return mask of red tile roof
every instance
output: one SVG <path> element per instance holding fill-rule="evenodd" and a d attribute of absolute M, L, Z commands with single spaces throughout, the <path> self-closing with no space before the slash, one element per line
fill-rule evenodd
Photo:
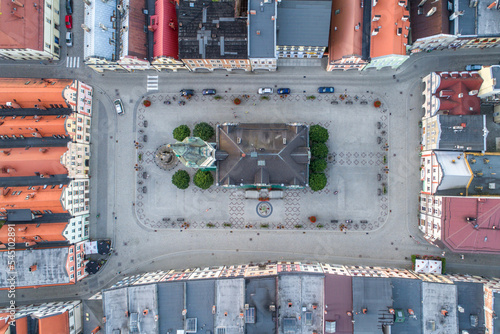
<path fill-rule="evenodd" d="M 336 321 L 336 333 L 341 334 L 353 334 L 353 327 L 352 316 L 347 315 L 347 312 L 352 312 L 353 308 L 352 280 L 351 276 L 336 275 L 326 274 L 324 283 L 325 287 L 325 312 L 324 321 Z"/>
<path fill-rule="evenodd" d="M 153 56 L 158 57 L 163 56 L 178 59 L 179 55 L 178 32 L 178 24 L 175 3 L 170 0 L 156 0 L 155 7 L 155 15 L 151 16 L 150 27 L 154 32 L 154 43 Z"/>
<path fill-rule="evenodd" d="M 400 55 L 406 55 L 406 45 L 408 38 L 410 24 L 409 17 L 409 13 L 405 6 L 399 6 L 399 0 L 379 0 L 377 4 L 372 7 L 372 14 L 371 33 L 380 26 L 379 31 L 377 35 L 372 35 L 370 46 L 371 50 L 370 55 L 371 58 L 395 54 Z M 373 20 L 378 14 L 381 18 L 377 21 L 373 21 Z M 403 20 L 403 16 L 408 16 L 407 21 Z M 398 36 L 398 29 L 401 29 L 401 33 Z"/>
<path fill-rule="evenodd" d="M 362 55 L 363 14 L 363 9 L 358 2 L 351 0 L 333 0 L 332 5 L 332 12 L 330 29 L 329 50 L 329 60 L 330 62 L 341 59 L 342 57 L 354 55 Z"/>
<path fill-rule="evenodd" d="M 25 1 L 17 1 L 17 3 L 21 3 L 26 6 L 19 6 L 13 1 L 0 1 L 0 13 L 2 13 L 0 21 L 0 48 L 5 49 L 9 49 L 26 48 L 44 51 L 44 45 L 43 40 L 44 34 L 44 0 L 34 0 L 29 2 Z"/>
<path fill-rule="evenodd" d="M 7 117 L 3 119 L 0 119 L 0 135 L 5 135 L 10 137 L 14 134 L 17 138 L 21 135 L 28 138 L 33 137 L 39 138 L 44 137 L 50 137 L 54 135 L 67 135 L 65 126 L 66 118 L 54 116 L 28 116 L 24 118 L 18 117 Z"/>
<path fill-rule="evenodd" d="M 0 149 L 0 177 L 10 177 L 33 176 L 37 176 L 36 172 L 41 175 L 48 176 L 53 175 L 68 174 L 68 172 L 64 166 L 60 163 L 61 156 L 68 151 L 66 147 L 33 147 L 29 148 L 6 148 Z"/>
<path fill-rule="evenodd" d="M 69 320 L 68 311 L 64 312 L 64 313 L 47 317 L 39 318 L 39 334 L 61 334 L 70 333 L 69 324 Z"/>
<path fill-rule="evenodd" d="M 39 107 L 51 108 L 50 104 L 57 105 L 62 105 L 63 108 L 67 108 L 68 104 L 63 95 L 63 91 L 73 83 L 73 80 L 63 79 L 48 79 L 0 78 L 0 105 L 6 105 L 7 102 L 11 102 L 14 108 L 35 108 L 35 104 Z"/>
<path fill-rule="evenodd" d="M 63 233 L 68 223 L 66 222 L 59 223 L 45 223 L 37 225 L 38 224 L 15 224 L 16 243 L 33 242 L 37 243 L 44 242 L 64 241 L 68 240 L 64 237 Z M 9 240 L 7 224 L 0 228 L 0 243 L 8 244 Z"/>
<path fill-rule="evenodd" d="M 500 254 L 500 199 L 496 199 L 449 197 L 444 197 L 443 200 L 442 236 L 442 240 L 452 251 L 459 252 L 482 253 L 495 253 Z M 466 217 L 475 218 L 476 222 L 467 222 Z"/>
<path fill-rule="evenodd" d="M 450 115 L 469 115 L 480 114 L 480 99 L 477 94 L 470 95 L 469 92 L 474 91 L 478 91 L 483 81 L 483 80 L 477 73 L 472 76 L 470 72 L 463 72 L 464 76 L 459 75 L 458 72 L 452 72 L 448 75 L 448 72 L 436 72 L 441 78 L 441 82 L 434 95 L 435 96 L 440 99 L 440 106 L 439 110 L 448 110 Z M 450 76 L 452 73 L 454 77 Z"/>
<path fill-rule="evenodd" d="M 33 211 L 37 211 L 50 210 L 54 213 L 64 213 L 68 212 L 64 208 L 61 202 L 61 197 L 66 186 L 65 184 L 62 188 L 49 186 L 45 189 L 41 186 L 35 186 L 30 189 L 27 187 L 9 187 L 3 188 L 0 194 L 0 212 L 6 212 L 7 210 L 24 209 L 29 209 Z"/>

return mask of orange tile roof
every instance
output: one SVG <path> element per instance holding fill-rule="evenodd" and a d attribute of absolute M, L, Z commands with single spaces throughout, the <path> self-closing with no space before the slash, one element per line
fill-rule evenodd
<path fill-rule="evenodd" d="M 356 55 L 362 55 L 363 14 L 363 9 L 358 2 L 351 0 L 333 0 L 332 5 L 331 27 L 329 45 L 329 62 L 340 59 L 345 56 Z M 337 10 L 341 10 L 338 14 L 334 14 Z M 359 27 L 357 30 L 356 27 L 359 23 Z"/>
<path fill-rule="evenodd" d="M 57 105 L 61 105 L 65 108 L 69 107 L 67 102 L 62 95 L 65 88 L 72 84 L 73 80 L 65 79 L 34 79 L 12 78 L 0 78 L 0 105 L 6 105 L 7 102 L 11 102 L 15 108 L 35 108 L 35 105 L 44 107 L 45 108 L 51 108 L 50 104 Z"/>
<path fill-rule="evenodd" d="M 35 50 L 44 50 L 43 34 L 44 16 L 44 0 L 34 0 L 29 2 L 25 1 L 17 1 L 17 3 L 25 3 L 23 7 L 16 5 L 16 1 L 0 1 L 0 13 L 2 13 L 0 21 L 0 48 L 5 49 L 27 48 Z"/>
<path fill-rule="evenodd" d="M 16 319 L 16 334 L 28 334 L 28 328 L 27 317 L 21 317 L 23 318 Z"/>
<path fill-rule="evenodd" d="M 65 123 L 67 118 L 54 116 L 26 116 L 25 118 L 17 117 L 7 117 L 3 119 L 0 119 L 0 135 L 9 136 L 15 135 L 17 138 L 21 135 L 28 138 L 35 137 L 41 138 L 42 137 L 50 137 L 54 135 L 66 135 Z"/>
<path fill-rule="evenodd" d="M 67 151 L 67 147 L 32 147 L 27 149 L 23 148 L 6 148 L 0 149 L 0 177 L 11 177 L 34 176 L 38 174 L 46 176 L 64 174 L 68 174 L 67 170 L 60 162 L 61 156 Z"/>
<path fill-rule="evenodd" d="M 64 184 L 62 188 L 49 186 L 45 189 L 41 186 L 27 187 L 6 187 L 1 190 L 0 199 L 0 212 L 6 212 L 7 210 L 20 209 L 29 209 L 33 211 L 38 211 L 49 210 L 55 213 L 64 213 L 68 212 L 63 207 L 60 199 L 66 186 Z M 20 191 L 22 192 L 18 195 L 14 195 Z"/>
<path fill-rule="evenodd" d="M 69 333 L 69 320 L 68 311 L 61 314 L 43 318 L 39 318 L 39 334 L 64 334 Z"/>
<path fill-rule="evenodd" d="M 395 54 L 402 55 L 406 55 L 406 48 L 405 44 L 408 40 L 410 22 L 409 19 L 403 22 L 403 16 L 409 16 L 409 12 L 405 7 L 398 4 L 400 0 L 379 0 L 376 6 L 372 7 L 372 15 L 371 34 L 376 28 L 380 28 L 378 34 L 374 36 L 371 36 L 370 51 L 370 57 L 374 58 L 382 56 Z M 376 15 L 380 15 L 380 19 L 377 21 L 373 21 L 373 19 Z M 398 36 L 398 28 L 402 29 L 402 33 Z"/>
<path fill-rule="evenodd" d="M 62 222 L 60 223 L 43 223 L 38 225 L 36 224 L 15 224 L 16 243 L 30 242 L 34 242 L 38 243 L 43 242 L 64 241 L 68 240 L 64 237 L 63 232 L 69 222 Z M 0 230 L 0 243 L 6 244 L 9 242 L 8 237 L 8 229 L 6 224 Z"/>

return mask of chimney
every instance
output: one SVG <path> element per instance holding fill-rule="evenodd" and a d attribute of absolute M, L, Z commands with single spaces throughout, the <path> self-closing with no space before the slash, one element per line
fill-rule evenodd
<path fill-rule="evenodd" d="M 382 15 L 374 15 L 373 19 L 371 20 L 374 22 L 380 20 L 381 16 Z"/>
<path fill-rule="evenodd" d="M 31 266 L 30 265 L 29 270 L 31 272 L 33 272 L 37 270 L 37 264 L 35 264 Z"/>
<path fill-rule="evenodd" d="M 99 22 L 99 26 L 103 31 L 107 31 L 108 29 L 104 24 L 100 23 Z"/>
<path fill-rule="evenodd" d="M 90 32 L 90 28 L 84 24 L 82 24 L 81 27 L 85 32 Z"/>
<path fill-rule="evenodd" d="M 372 36 L 376 36 L 378 34 L 379 30 L 379 28 L 375 28 L 372 33 Z"/>
<path fill-rule="evenodd" d="M 404 7 L 405 7 L 406 3 L 406 1 L 404 0 L 400 0 L 398 3 L 399 6 Z"/>

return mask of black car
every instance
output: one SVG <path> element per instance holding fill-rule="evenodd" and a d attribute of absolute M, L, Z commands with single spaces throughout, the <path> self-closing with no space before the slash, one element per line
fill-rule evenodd
<path fill-rule="evenodd" d="M 290 94 L 291 90 L 288 88 L 279 88 L 278 90 L 277 88 L 277 93 L 281 95 L 286 95 Z"/>
<path fill-rule="evenodd" d="M 66 13 L 68 14 L 72 14 L 73 12 L 73 5 L 72 0 L 66 0 Z"/>
<path fill-rule="evenodd" d="M 203 95 L 214 95 L 216 94 L 216 90 L 214 89 L 204 89 L 202 92 Z"/>
<path fill-rule="evenodd" d="M 182 89 L 180 92 L 181 96 L 189 97 L 194 95 L 194 90 L 190 89 Z"/>

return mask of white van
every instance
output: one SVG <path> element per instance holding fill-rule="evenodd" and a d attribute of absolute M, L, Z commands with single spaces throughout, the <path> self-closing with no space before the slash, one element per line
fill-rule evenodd
<path fill-rule="evenodd" d="M 120 115 L 124 114 L 124 110 L 123 105 L 121 99 L 118 99 L 114 101 L 115 108 L 118 115 Z"/>

